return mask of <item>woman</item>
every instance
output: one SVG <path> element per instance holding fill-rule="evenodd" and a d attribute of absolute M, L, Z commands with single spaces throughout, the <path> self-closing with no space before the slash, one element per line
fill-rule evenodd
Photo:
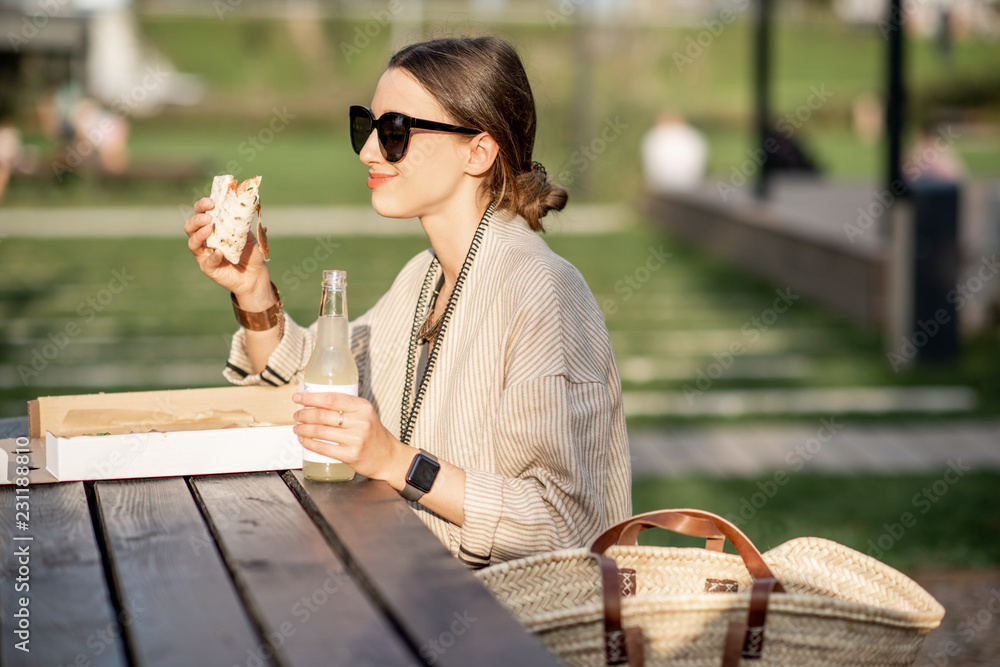
<path fill-rule="evenodd" d="M 351 324 L 352 346 L 361 374 L 359 397 L 336 394 L 297 394 L 296 432 L 305 448 L 342 460 L 364 476 L 385 481 L 412 502 L 420 517 L 457 557 L 473 568 L 556 548 L 580 547 L 610 525 L 630 516 L 630 471 L 619 378 L 601 314 L 580 273 L 550 250 L 536 233 L 547 210 L 563 208 L 567 196 L 531 158 L 535 129 L 535 105 L 523 66 L 510 44 L 495 37 L 437 40 L 406 47 L 393 56 L 376 89 L 371 108 L 351 107 L 352 142 L 368 171 L 374 209 L 384 217 L 418 218 L 433 247 L 410 260 L 377 305 Z M 238 266 L 206 247 L 212 200 L 201 199 L 186 224 L 191 249 L 205 274 L 233 293 L 238 316 L 249 312 L 265 323 L 236 333 L 225 377 L 236 384 L 299 382 L 314 345 L 315 327 L 303 329 L 283 312 L 259 250 L 251 238 Z"/>

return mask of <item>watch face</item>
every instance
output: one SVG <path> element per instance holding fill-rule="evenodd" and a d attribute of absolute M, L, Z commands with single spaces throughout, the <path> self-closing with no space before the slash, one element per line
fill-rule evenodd
<path fill-rule="evenodd" d="M 433 461 L 420 453 L 415 459 L 414 463 L 411 469 L 411 473 L 408 477 L 408 482 L 420 490 L 425 493 L 429 492 L 437 475 L 440 466 L 437 462 Z"/>

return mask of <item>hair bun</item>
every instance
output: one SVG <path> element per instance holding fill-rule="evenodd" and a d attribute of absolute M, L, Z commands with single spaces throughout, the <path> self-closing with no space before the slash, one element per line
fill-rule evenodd
<path fill-rule="evenodd" d="M 532 161 L 530 171 L 521 173 L 517 179 L 515 193 L 514 210 L 526 220 L 531 228 L 537 231 L 544 231 L 540 219 L 552 210 L 561 211 L 565 206 L 568 199 L 568 192 L 561 186 L 549 181 L 547 173 L 543 165 L 536 161 Z"/>

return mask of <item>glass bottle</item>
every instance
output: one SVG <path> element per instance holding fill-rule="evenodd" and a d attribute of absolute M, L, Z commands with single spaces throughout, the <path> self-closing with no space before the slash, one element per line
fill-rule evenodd
<path fill-rule="evenodd" d="M 305 370 L 302 390 L 308 392 L 339 392 L 358 396 L 358 370 L 350 346 L 346 291 L 346 272 L 341 270 L 323 270 L 322 296 L 315 348 Z M 355 472 L 345 463 L 303 448 L 303 474 L 307 479 L 323 481 L 346 481 L 353 478 Z"/>

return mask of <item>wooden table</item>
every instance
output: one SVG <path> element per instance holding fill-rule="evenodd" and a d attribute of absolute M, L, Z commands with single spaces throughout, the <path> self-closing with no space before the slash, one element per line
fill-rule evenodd
<path fill-rule="evenodd" d="M 400 665 L 556 665 L 554 660 L 443 546 L 389 486 L 379 482 L 313 483 L 296 471 L 31 485 L 19 495 L 16 486 L 0 486 L 0 607 L 0 662 L 4 665 L 97 665 L 188 666 L 342 665 L 378 667 Z M 26 433 L 26 420 L 1 420 L 0 438 Z M 30 654 L 17 649 L 26 636 Z M 19 623 L 30 633 L 18 635 Z"/>

